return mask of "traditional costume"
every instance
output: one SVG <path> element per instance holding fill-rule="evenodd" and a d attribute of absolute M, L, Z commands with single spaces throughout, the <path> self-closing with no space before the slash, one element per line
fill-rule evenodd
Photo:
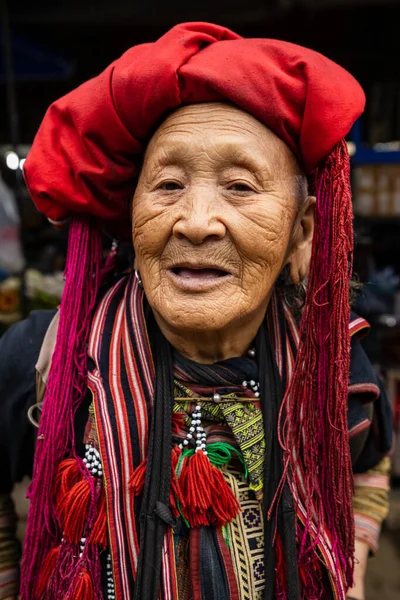
<path fill-rule="evenodd" d="M 352 580 L 354 543 L 353 470 L 363 472 L 377 465 L 390 448 L 390 420 L 383 390 L 371 370 L 358 340 L 367 323 L 350 314 L 349 299 L 353 243 L 349 161 L 344 138 L 364 108 L 364 95 L 358 83 L 345 70 L 316 52 L 277 40 L 245 39 L 222 27 L 201 23 L 177 25 L 157 42 L 132 48 L 98 76 L 50 106 L 25 164 L 25 178 L 35 204 L 55 224 L 71 221 L 65 290 L 59 313 L 42 328 L 47 331 L 38 362 L 44 399 L 37 440 L 22 572 L 21 597 L 26 600 L 62 597 L 66 599 L 209 600 L 344 598 Z M 167 113 L 185 104 L 216 101 L 234 103 L 266 125 L 290 147 L 306 175 L 311 175 L 317 199 L 316 224 L 306 298 L 299 323 L 278 287 L 248 356 L 203 366 L 184 358 L 169 345 L 156 324 L 136 274 L 118 273 L 116 252 L 102 265 L 101 228 L 125 239 L 131 234 L 129 206 L 146 143 Z M 372 421 L 379 436 L 372 434 Z"/>

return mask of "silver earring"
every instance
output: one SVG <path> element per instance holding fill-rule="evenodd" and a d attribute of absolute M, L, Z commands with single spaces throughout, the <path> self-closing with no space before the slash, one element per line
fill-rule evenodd
<path fill-rule="evenodd" d="M 134 273 L 139 286 L 142 287 L 144 287 L 143 286 L 139 270 L 137 269 L 135 269 Z"/>

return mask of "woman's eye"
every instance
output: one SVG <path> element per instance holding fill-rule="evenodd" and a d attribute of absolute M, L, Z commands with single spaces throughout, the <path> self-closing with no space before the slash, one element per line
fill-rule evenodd
<path fill-rule="evenodd" d="M 174 191 L 182 188 L 181 184 L 178 183 L 173 181 L 168 181 L 161 183 L 157 188 L 165 191 Z"/>
<path fill-rule="evenodd" d="M 244 183 L 238 182 L 231 184 L 229 187 L 230 190 L 238 192 L 250 192 L 254 191 L 250 185 Z"/>

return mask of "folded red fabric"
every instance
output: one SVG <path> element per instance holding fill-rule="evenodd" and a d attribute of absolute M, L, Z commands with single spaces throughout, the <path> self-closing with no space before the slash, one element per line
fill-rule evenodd
<path fill-rule="evenodd" d="M 101 74 L 54 103 L 47 111 L 24 167 L 26 182 L 37 208 L 53 221 L 62 221 L 75 211 L 93 214 L 106 220 L 116 222 L 119 229 L 129 230 L 129 201 L 134 191 L 139 161 L 149 138 L 166 113 L 183 104 L 216 101 L 230 101 L 253 115 L 283 139 L 297 156 L 306 173 L 311 172 L 346 134 L 363 110 L 365 101 L 361 87 L 347 71 L 319 53 L 290 43 L 267 39 L 245 39 L 223 27 L 206 23 L 185 23 L 174 27 L 156 42 L 132 47 Z"/>

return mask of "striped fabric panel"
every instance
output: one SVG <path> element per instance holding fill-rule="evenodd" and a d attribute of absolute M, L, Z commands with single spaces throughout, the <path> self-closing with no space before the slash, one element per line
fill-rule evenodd
<path fill-rule="evenodd" d="M 390 478 L 386 475 L 375 474 L 370 472 L 367 472 L 362 474 L 356 474 L 354 477 L 354 483 L 356 487 L 363 488 L 372 488 L 381 489 L 389 491 L 390 489 Z"/>
<path fill-rule="evenodd" d="M 357 317 L 357 318 L 351 320 L 349 327 L 350 335 L 352 336 L 356 334 L 362 330 L 367 330 L 371 329 L 369 324 L 365 319 L 361 317 Z"/>
<path fill-rule="evenodd" d="M 353 504 L 355 517 L 356 531 L 356 538 L 367 543 L 373 552 L 377 551 L 381 524 L 388 514 L 389 506 L 390 474 L 391 462 L 390 457 L 384 457 L 379 464 L 365 473 L 355 475 L 354 479 L 355 487 L 355 492 L 353 498 Z"/>
<path fill-rule="evenodd" d="M 130 598 L 136 571 L 139 548 L 136 519 L 138 512 L 134 498 L 129 489 L 129 480 L 134 470 L 146 456 L 148 440 L 148 412 L 151 408 L 153 393 L 153 369 L 144 322 L 143 307 L 143 293 L 135 278 L 123 278 L 108 292 L 99 305 L 94 318 L 89 345 L 89 355 L 94 365 L 89 374 L 89 385 L 92 390 L 101 455 L 104 471 L 110 532 L 110 542 L 113 560 L 116 598 L 121 600 Z"/>
<path fill-rule="evenodd" d="M 354 514 L 355 524 L 355 538 L 367 544 L 373 553 L 376 553 L 379 544 L 378 544 L 381 526 L 381 524 L 373 518 L 363 514 L 355 512 Z"/>
<path fill-rule="evenodd" d="M 169 527 L 166 533 L 163 544 L 162 565 L 162 589 L 160 593 L 160 599 L 165 600 L 178 600 L 178 586 L 176 578 L 176 571 L 175 556 L 173 532 Z"/>

